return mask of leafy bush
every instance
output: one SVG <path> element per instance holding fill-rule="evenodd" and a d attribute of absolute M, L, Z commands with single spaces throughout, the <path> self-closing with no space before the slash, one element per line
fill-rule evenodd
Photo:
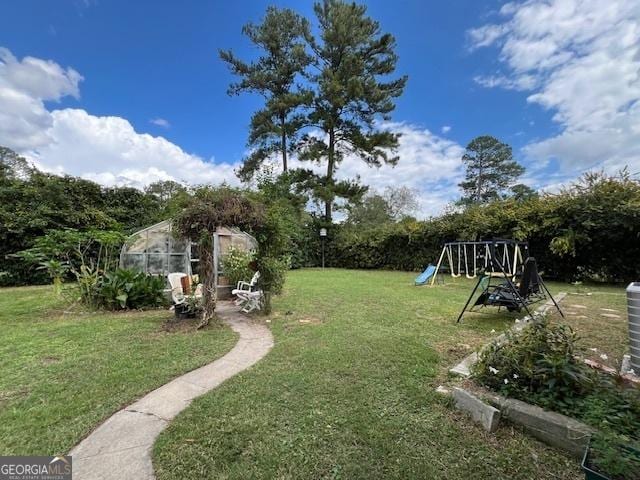
<path fill-rule="evenodd" d="M 543 195 L 524 200 L 508 199 L 472 206 L 424 221 L 408 219 L 394 223 L 382 223 L 367 227 L 348 223 L 330 226 L 327 241 L 326 260 L 328 265 L 345 268 L 418 270 L 437 260 L 444 242 L 459 240 L 488 240 L 496 238 L 512 238 L 528 241 L 540 267 L 548 277 L 566 280 L 590 279 L 609 281 L 635 280 L 640 259 L 640 243 L 637 238 L 640 227 L 640 183 L 623 173 L 615 178 L 599 174 L 590 174 L 560 193 Z M 316 224 L 312 224 L 313 228 L 295 244 L 295 263 L 319 265 L 320 248 Z M 300 249 L 307 249 L 307 255 L 300 255 Z"/>
<path fill-rule="evenodd" d="M 109 310 L 126 309 L 137 309 L 164 306 L 167 302 L 164 294 L 165 278 L 125 269 L 118 269 L 111 273 L 105 273 L 97 283 L 97 297 L 99 305 Z"/>
<path fill-rule="evenodd" d="M 259 270 L 261 274 L 259 282 L 258 282 L 262 289 L 271 294 L 277 295 L 281 293 L 285 282 L 285 276 L 286 272 L 289 268 L 289 260 L 285 257 L 264 257 L 259 260 Z M 264 283 L 266 283 L 265 279 L 268 279 L 268 286 Z"/>
<path fill-rule="evenodd" d="M 235 247 L 231 246 L 222 258 L 222 270 L 229 281 L 229 284 L 235 285 L 240 281 L 247 281 L 252 277 L 254 273 L 250 267 L 251 262 L 254 260 L 254 253 Z"/>
<path fill-rule="evenodd" d="M 272 295 L 280 293 L 284 284 L 286 271 L 290 268 L 290 254 L 293 244 L 292 239 L 299 226 L 295 218 L 295 209 L 285 200 L 274 200 L 262 196 L 266 209 L 262 225 L 254 230 L 254 234 L 258 244 L 256 264 L 260 275 L 259 285 L 264 293 L 264 300 L 262 310 L 267 315 L 271 313 L 271 303 Z"/>
<path fill-rule="evenodd" d="M 579 357 L 580 352 L 576 346 L 576 336 L 570 327 L 560 324 L 550 324 L 545 320 L 527 325 L 520 333 L 507 333 L 505 338 L 494 342 L 482 351 L 472 371 L 473 377 L 480 383 L 504 395 L 522 400 L 581 420 L 599 429 L 592 442 L 594 461 L 598 468 L 614 478 L 623 480 L 640 477 L 640 458 L 637 453 L 620 447 L 620 445 L 639 444 L 640 420 L 640 389 L 625 386 L 617 377 L 599 373 L 584 364 Z"/>
<path fill-rule="evenodd" d="M 103 273 L 94 268 L 84 265 L 76 272 L 77 284 L 73 291 L 77 293 L 77 299 L 83 304 L 91 308 L 102 308 L 110 310 L 127 309 L 137 309 L 162 306 L 168 304 L 164 294 L 165 282 L 164 278 L 124 269 L 118 269 L 112 272 Z"/>
<path fill-rule="evenodd" d="M 546 406 L 554 406 L 570 401 L 577 396 L 584 395 L 593 389 L 594 376 L 590 368 L 576 358 L 578 351 L 576 345 L 577 337 L 570 327 L 565 325 L 551 325 L 545 320 L 528 324 L 520 333 L 508 332 L 504 341 L 495 341 L 483 351 L 473 370 L 474 377 L 481 383 L 506 395 L 530 401 L 533 396 L 537 403 Z"/>

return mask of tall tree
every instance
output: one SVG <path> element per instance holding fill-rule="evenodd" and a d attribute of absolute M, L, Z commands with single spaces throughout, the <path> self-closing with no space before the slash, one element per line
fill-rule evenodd
<path fill-rule="evenodd" d="M 415 213 L 419 206 L 419 201 L 417 195 L 417 191 L 407 186 L 387 186 L 384 191 L 383 196 L 389 206 L 389 211 L 394 220 L 398 221 L 408 217 Z"/>
<path fill-rule="evenodd" d="M 232 96 L 245 92 L 253 92 L 262 95 L 265 101 L 264 107 L 254 114 L 251 120 L 248 144 L 252 152 L 245 160 L 238 173 L 240 177 L 246 180 L 250 179 L 263 163 L 275 153 L 280 152 L 284 173 L 288 170 L 288 152 L 291 148 L 297 133 L 304 124 L 304 116 L 300 111 L 300 107 L 310 102 L 311 92 L 295 83 L 311 62 L 311 58 L 307 51 L 307 41 L 311 37 L 308 21 L 290 9 L 279 9 L 275 7 L 269 7 L 261 24 L 248 24 L 243 27 L 243 33 L 264 53 L 256 61 L 249 63 L 240 60 L 229 50 L 219 52 L 221 59 L 227 63 L 231 71 L 240 77 L 239 81 L 230 85 L 228 92 Z"/>
<path fill-rule="evenodd" d="M 36 170 L 31 166 L 26 159 L 7 147 L 0 146 L 0 179 L 18 179 L 16 178 L 27 179 Z"/>
<path fill-rule="evenodd" d="M 472 140 L 467 146 L 462 159 L 466 169 L 465 180 L 459 184 L 464 193 L 460 204 L 474 204 L 485 203 L 499 198 L 501 193 L 513 185 L 526 170 L 513 159 L 512 150 L 510 146 L 491 136 L 479 136 Z"/>
<path fill-rule="evenodd" d="M 362 202 L 357 203 L 350 206 L 347 218 L 347 224 L 351 224 L 360 227 L 374 227 L 391 223 L 393 219 L 391 212 L 391 207 L 385 198 L 379 194 L 373 193 L 364 198 Z"/>
<path fill-rule="evenodd" d="M 326 174 L 319 182 L 318 194 L 325 205 L 325 220 L 331 222 L 335 197 L 355 194 L 362 195 L 361 190 L 348 188 L 335 180 L 336 169 L 347 154 L 357 156 L 371 166 L 379 166 L 385 163 L 395 165 L 399 159 L 394 154 L 398 144 L 399 135 L 381 126 L 376 120 L 390 120 L 390 114 L 395 108 L 394 99 L 402 94 L 407 79 L 406 75 L 395 80 L 388 78 L 396 69 L 395 39 L 391 34 L 381 32 L 379 23 L 366 16 L 366 6 L 336 0 L 326 0 L 313 6 L 319 25 L 319 40 L 313 39 L 311 43 L 318 71 L 309 78 L 314 88 L 314 101 L 309 117 L 310 125 L 320 129 L 323 134 L 307 133 L 302 139 L 300 159 L 321 162 L 326 161 Z"/>
<path fill-rule="evenodd" d="M 186 191 L 186 187 L 181 183 L 171 180 L 160 180 L 150 184 L 144 189 L 145 193 L 155 196 L 163 207 L 166 205 L 172 197 Z"/>
<path fill-rule="evenodd" d="M 511 191 L 509 196 L 513 198 L 518 201 L 526 201 L 535 198 L 539 197 L 538 192 L 532 188 L 526 185 L 522 184 L 516 184 L 511 187 L 510 190 Z"/>

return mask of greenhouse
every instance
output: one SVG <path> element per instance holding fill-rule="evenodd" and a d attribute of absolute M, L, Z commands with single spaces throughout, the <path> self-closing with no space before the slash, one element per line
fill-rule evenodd
<path fill-rule="evenodd" d="M 171 220 L 166 220 L 132 234 L 125 242 L 121 250 L 120 261 L 121 268 L 134 269 L 149 274 L 166 276 L 170 273 L 183 272 L 189 275 L 198 275 L 198 252 L 197 243 L 174 235 Z M 229 287 L 222 268 L 222 258 L 232 246 L 245 251 L 254 250 L 257 245 L 256 239 L 250 235 L 235 228 L 219 227 L 213 238 L 215 283 L 219 288 Z"/>

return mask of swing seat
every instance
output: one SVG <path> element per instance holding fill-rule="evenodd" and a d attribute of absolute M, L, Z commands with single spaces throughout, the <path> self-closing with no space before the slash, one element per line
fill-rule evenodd
<path fill-rule="evenodd" d="M 503 284 L 492 287 L 492 289 L 487 289 L 481 293 L 474 304 L 474 306 L 489 306 L 506 307 L 508 311 L 520 311 L 521 309 L 520 303 L 514 294 L 510 290 L 507 284 Z"/>
<path fill-rule="evenodd" d="M 540 301 L 546 297 L 541 292 L 536 262 L 534 258 L 528 257 L 525 263 L 519 284 L 515 285 L 504 282 L 498 285 L 482 284 L 483 290 L 476 300 L 473 306 L 487 306 L 504 307 L 511 312 L 515 311 L 520 312 L 522 308 Z M 494 275 L 489 275 L 481 281 L 494 277 Z M 513 290 L 513 286 L 517 286 L 517 290 Z"/>

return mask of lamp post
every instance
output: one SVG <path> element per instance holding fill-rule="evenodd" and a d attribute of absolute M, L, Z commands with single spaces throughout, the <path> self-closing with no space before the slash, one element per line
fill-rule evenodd
<path fill-rule="evenodd" d="M 325 241 L 327 234 L 327 229 L 325 228 L 321 228 L 319 232 L 320 238 L 321 238 L 322 260 L 322 269 L 326 268 L 325 267 Z"/>

